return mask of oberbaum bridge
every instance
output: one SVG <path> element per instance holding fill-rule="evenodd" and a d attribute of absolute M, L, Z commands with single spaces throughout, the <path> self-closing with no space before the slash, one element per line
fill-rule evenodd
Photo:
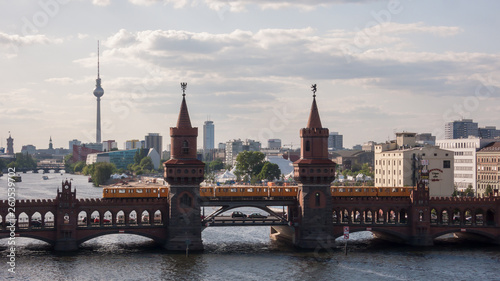
<path fill-rule="evenodd" d="M 183 97 L 176 127 L 170 128 L 171 144 L 171 159 L 164 163 L 164 177 L 169 187 L 169 196 L 162 198 L 109 198 L 78 199 L 75 190 L 68 181 L 64 182 L 55 199 L 15 200 L 14 217 L 10 217 L 8 200 L 0 201 L 0 238 L 9 238 L 15 231 L 15 237 L 26 237 L 44 241 L 52 245 L 56 251 L 74 251 L 84 242 L 103 235 L 123 233 L 148 237 L 170 251 L 184 251 L 188 245 L 190 250 L 203 250 L 201 234 L 206 227 L 227 226 L 246 226 L 265 225 L 271 227 L 271 238 L 288 242 L 298 248 L 309 250 L 327 249 L 335 245 L 335 238 L 343 236 L 345 227 L 349 227 L 349 232 L 369 231 L 380 237 L 416 246 L 431 246 L 437 237 L 451 233 L 500 245 L 500 197 L 470 198 L 430 198 L 428 188 L 422 180 L 413 188 L 410 196 L 391 197 L 375 196 L 347 197 L 332 196 L 331 185 L 335 175 L 335 163 L 328 158 L 327 142 L 330 130 L 322 127 L 315 97 L 316 88 L 313 84 L 313 99 L 307 126 L 300 130 L 301 146 L 301 158 L 294 163 L 294 178 L 298 185 L 297 197 L 235 198 L 200 198 L 200 185 L 204 179 L 204 163 L 196 159 L 198 128 L 191 126 L 183 85 Z M 257 221 L 249 219 L 222 223 L 213 216 L 202 217 L 201 207 L 216 207 L 222 207 L 218 213 L 241 207 L 255 207 L 269 212 L 275 219 Z M 19 222 L 21 214 L 30 218 L 41 215 L 41 223 L 34 225 L 31 219 L 24 223 Z M 85 217 L 96 212 L 101 220 L 97 223 L 79 219 L 82 213 Z M 287 208 L 287 215 L 275 213 L 269 206 L 282 206 Z M 144 213 L 151 214 L 147 220 L 130 217 L 133 212 L 140 215 Z M 14 232 L 9 226 L 13 218 L 16 223 Z M 108 214 L 111 213 L 111 221 L 102 219 Z"/>

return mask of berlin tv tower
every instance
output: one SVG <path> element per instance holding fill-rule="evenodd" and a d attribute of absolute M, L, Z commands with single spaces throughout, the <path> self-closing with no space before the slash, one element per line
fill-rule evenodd
<path fill-rule="evenodd" d="M 98 42 L 98 54 L 97 52 L 98 58 L 98 66 L 97 70 L 98 70 L 96 82 L 96 87 L 93 93 L 97 98 L 97 115 L 96 134 L 96 143 L 101 143 L 101 128 L 100 107 L 100 98 L 104 95 L 104 91 L 101 86 L 101 82 L 99 70 L 99 40 Z"/>

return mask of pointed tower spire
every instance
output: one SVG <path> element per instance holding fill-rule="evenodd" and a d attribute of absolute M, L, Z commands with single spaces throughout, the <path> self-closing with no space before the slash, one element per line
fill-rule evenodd
<path fill-rule="evenodd" d="M 182 81 L 181 86 L 183 93 L 183 98 L 181 104 L 180 110 L 177 123 L 177 128 L 192 128 L 186 102 L 185 99 L 185 91 L 187 86 L 187 82 L 183 82 Z"/>
<path fill-rule="evenodd" d="M 313 96 L 313 101 L 307 125 L 306 129 L 307 128 L 322 128 L 322 126 L 315 98 L 316 96 L 316 90 L 317 92 L 316 84 L 314 84 L 310 87 L 312 88 Z"/>

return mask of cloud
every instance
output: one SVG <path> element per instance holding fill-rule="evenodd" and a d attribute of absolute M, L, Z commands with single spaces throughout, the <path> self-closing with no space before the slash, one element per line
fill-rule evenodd
<path fill-rule="evenodd" d="M 111 0 L 92 0 L 92 4 L 96 5 L 97 6 L 107 6 L 111 4 Z"/>
<path fill-rule="evenodd" d="M 158 3 L 169 4 L 173 4 L 175 8 L 182 8 L 186 6 L 196 6 L 201 2 L 211 9 L 217 11 L 224 11 L 229 10 L 233 12 L 240 12 L 246 10 L 246 6 L 255 5 L 263 9 L 270 9 L 297 8 L 307 10 L 314 9 L 318 7 L 329 6 L 337 4 L 350 4 L 354 2 L 357 3 L 383 1 L 381 0 L 358 0 L 354 1 L 346 0 L 301 0 L 293 1 L 277 0 L 279 1 L 271 0 L 194 0 L 129 0 L 130 3 L 142 6 L 150 6 Z"/>
<path fill-rule="evenodd" d="M 170 73 L 194 80 L 205 81 L 211 77 L 216 77 L 222 81 L 242 81 L 247 78 L 264 81 L 272 77 L 283 81 L 297 78 L 321 80 L 357 81 L 364 86 L 407 91 L 425 95 L 443 94 L 458 95 L 468 92 L 478 82 L 473 74 L 499 71 L 500 55 L 494 54 L 459 52 L 450 52 L 439 53 L 414 50 L 410 51 L 402 47 L 413 43 L 400 35 L 404 34 L 424 33 L 430 36 L 451 36 L 462 31 L 459 27 L 428 26 L 422 23 L 413 23 L 407 24 L 391 23 L 381 26 L 381 35 L 368 42 L 355 52 L 347 53 L 341 45 L 355 42 L 356 32 L 348 30 L 334 30 L 321 34 L 313 28 L 291 29 L 262 29 L 255 32 L 240 30 L 219 34 L 178 30 L 148 30 L 133 32 L 122 29 L 105 40 L 106 49 L 103 54 L 103 59 L 132 66 L 155 66 L 165 73 Z M 88 65 L 94 67 L 95 59 Z"/>

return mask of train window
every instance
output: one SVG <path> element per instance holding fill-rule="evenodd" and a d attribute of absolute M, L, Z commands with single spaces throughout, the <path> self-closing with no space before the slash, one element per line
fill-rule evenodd
<path fill-rule="evenodd" d="M 271 191 L 274 192 L 277 190 L 274 188 L 272 188 Z"/>
<path fill-rule="evenodd" d="M 249 188 L 248 187 L 247 192 L 253 192 L 253 188 Z"/>
<path fill-rule="evenodd" d="M 348 192 L 352 192 L 352 188 L 350 188 L 349 187 Z"/>
<path fill-rule="evenodd" d="M 289 188 L 285 188 L 285 192 L 290 192 L 291 190 Z"/>
<path fill-rule="evenodd" d="M 240 188 L 240 192 L 244 192 L 246 190 L 244 188 Z"/>
<path fill-rule="evenodd" d="M 141 189 L 136 189 L 136 193 L 143 193 L 143 190 Z"/>
<path fill-rule="evenodd" d="M 153 193 L 156 193 L 158 191 L 155 189 L 154 188 Z"/>
<path fill-rule="evenodd" d="M 267 188 L 264 188 L 263 191 L 266 192 L 267 192 Z"/>
<path fill-rule="evenodd" d="M 340 192 L 344 192 L 344 188 L 339 188 L 338 191 Z"/>
<path fill-rule="evenodd" d="M 135 191 L 133 189 L 129 189 L 129 193 L 133 193 Z"/>
<path fill-rule="evenodd" d="M 237 192 L 237 189 L 236 188 L 232 188 L 231 187 L 230 192 Z"/>
<path fill-rule="evenodd" d="M 119 193 L 125 193 L 126 192 L 125 189 L 119 189 Z"/>
<path fill-rule="evenodd" d="M 108 190 L 106 188 L 104 191 L 106 192 L 104 193 L 108 193 Z"/>
<path fill-rule="evenodd" d="M 360 188 L 356 188 L 355 191 L 356 192 L 361 192 L 361 189 Z"/>

